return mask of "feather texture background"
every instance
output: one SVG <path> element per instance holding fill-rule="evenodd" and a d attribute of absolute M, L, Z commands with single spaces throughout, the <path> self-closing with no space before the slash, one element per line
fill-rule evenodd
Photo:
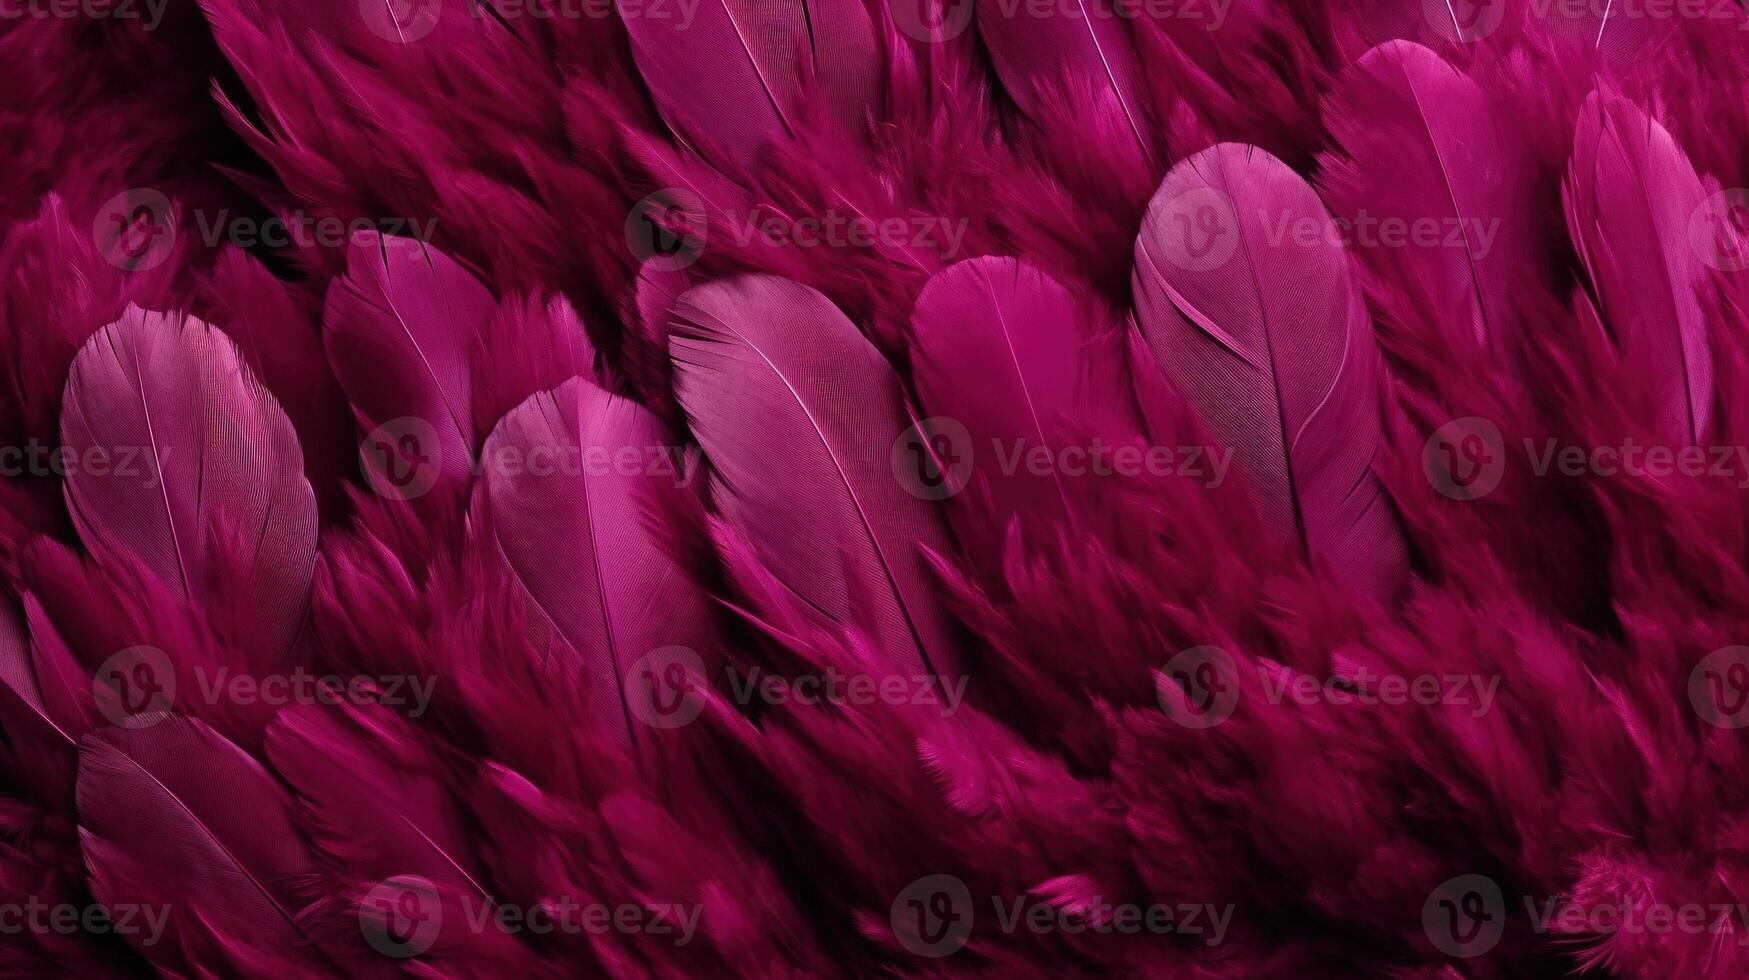
<path fill-rule="evenodd" d="M 152 0 L 0 9 L 0 976 L 246 977 L 1740 977 L 1748 974 L 1749 720 L 1749 16 L 1739 4 L 1021 0 L 703 0 L 606 4 L 472 0 Z"/>

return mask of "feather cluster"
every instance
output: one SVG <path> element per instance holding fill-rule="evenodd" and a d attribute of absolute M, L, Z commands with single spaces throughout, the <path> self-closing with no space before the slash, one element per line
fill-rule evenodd
<path fill-rule="evenodd" d="M 1749 13 L 1737 4 L 1515 4 L 1390 0 L 624 0 L 155 0 L 0 8 L 0 976 L 331 977 L 1741 977 L 1749 974 L 1749 212 Z"/>

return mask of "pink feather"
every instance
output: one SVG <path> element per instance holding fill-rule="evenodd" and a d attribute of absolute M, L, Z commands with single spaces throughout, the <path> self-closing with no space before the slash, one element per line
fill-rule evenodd
<path fill-rule="evenodd" d="M 1033 3 L 977 2 L 977 25 L 1003 85 L 1023 111 L 1035 117 L 1043 113 L 1046 103 L 1067 88 L 1095 92 L 1094 104 L 1122 118 L 1122 127 L 1132 135 L 1146 158 L 1149 154 L 1151 128 L 1144 110 L 1144 93 L 1134 49 L 1124 22 L 1102 3 L 1088 4 L 1081 0 L 1067 0 L 1050 6 L 1048 15 L 1039 16 Z"/>
<path fill-rule="evenodd" d="M 72 799 L 71 760 L 78 738 L 89 724 L 85 713 L 70 705 L 58 688 L 64 681 L 57 669 L 74 665 L 51 660 L 31 644 L 21 614 L 8 602 L 0 604 L 0 736 L 0 770 L 31 798 L 44 804 L 66 805 Z M 81 670 L 72 672 L 89 688 Z"/>
<path fill-rule="evenodd" d="M 750 169 L 766 141 L 801 136 L 807 103 L 818 99 L 831 119 L 848 128 L 858 125 L 868 113 L 878 82 L 878 53 L 869 16 L 860 0 L 701 0 L 692 21 L 630 14 L 624 18 L 637 66 L 659 109 L 672 127 L 712 157 L 723 157 L 742 169 Z"/>
<path fill-rule="evenodd" d="M 652 525 L 666 494 L 673 496 L 684 476 L 666 428 L 647 409 L 574 378 L 553 390 L 536 394 L 508 414 L 486 442 L 484 480 L 477 499 L 485 525 L 516 582 L 571 653 L 564 671 L 585 678 L 593 714 L 622 743 L 635 743 L 637 726 L 624 701 L 625 684 L 635 661 L 662 647 L 684 646 L 705 657 L 715 654 L 710 610 L 703 595 L 663 551 Z"/>
<path fill-rule="evenodd" d="M 164 943 L 141 950 L 167 971 L 185 971 L 179 960 L 211 967 L 214 956 L 237 963 L 271 955 L 286 969 L 322 973 L 321 958 L 297 921 L 299 880 L 311 871 L 310 857 L 289 818 L 289 800 L 270 774 L 244 752 L 194 718 L 145 715 L 138 729 L 112 728 L 83 739 L 80 749 L 77 800 L 81 835 L 95 898 L 113 908 L 122 904 L 168 909 L 169 921 Z"/>
<path fill-rule="evenodd" d="M 1581 107 L 1563 193 L 1568 228 L 1599 302 L 1600 311 L 1624 358 L 1658 386 L 1661 408 L 1656 425 L 1679 444 L 1699 444 L 1708 430 L 1714 395 L 1713 363 L 1699 291 L 1707 272 L 1690 242 L 1690 227 L 1707 193 L 1685 153 L 1665 128 L 1628 100 L 1593 92 Z"/>
<path fill-rule="evenodd" d="M 438 249 L 413 239 L 369 235 L 354 244 L 349 252 L 347 274 L 330 286 L 324 319 L 326 349 L 335 373 L 361 419 L 373 427 L 411 417 L 429 424 L 438 436 L 437 456 L 443 477 L 464 480 L 470 471 L 475 435 L 471 404 L 471 355 L 476 337 L 491 322 L 495 308 L 492 297 L 473 275 Z"/>
<path fill-rule="evenodd" d="M 300 800 L 303 821 L 317 847 L 350 872 L 373 879 L 412 873 L 488 898 L 461 814 L 441 781 L 436 766 L 409 726 L 382 709 L 336 711 L 308 705 L 283 709 L 268 727 L 264 744 L 266 756 Z"/>
<path fill-rule="evenodd" d="M 1371 49 L 1349 69 L 1324 104 L 1325 116 L 1342 152 L 1324 155 L 1320 184 L 1333 211 L 1352 223 L 1350 234 L 1375 261 L 1396 263 L 1389 281 L 1423 293 L 1426 305 L 1441 312 L 1464 311 L 1478 342 L 1485 346 L 1511 323 L 1511 284 L 1539 264 L 1530 229 L 1530 164 L 1523 145 L 1502 122 L 1479 86 L 1431 51 L 1409 41 L 1393 41 Z M 1386 236 L 1384 221 L 1399 223 L 1398 239 Z M 1432 238 L 1414 230 L 1435 221 Z"/>
<path fill-rule="evenodd" d="M 1380 414 L 1381 368 L 1367 313 L 1343 249 L 1325 235 L 1330 217 L 1307 183 L 1278 160 L 1255 147 L 1225 142 L 1175 165 L 1155 194 L 1137 241 L 1134 280 L 1137 325 L 1163 372 L 1198 410 L 1218 440 L 1233 449 L 1267 524 L 1360 591 L 1383 600 L 1398 594 L 1407 573 L 1406 550 L 1392 507 L 1372 469 L 1384 445 Z M 1296 226 L 1317 231 L 1310 241 L 1294 236 Z"/>
<path fill-rule="evenodd" d="M 867 618 L 865 625 L 900 667 L 950 675 L 958 666 L 954 640 L 924 553 L 951 554 L 945 529 L 932 505 L 906 491 L 890 467 L 892 448 L 910 422 L 897 377 L 889 364 L 826 297 L 794 282 L 770 276 L 744 276 L 690 289 L 676 304 L 671 336 L 677 397 L 711 466 L 711 506 L 730 526 L 749 539 L 776 579 L 807 607 L 823 630 Z"/>
<path fill-rule="evenodd" d="M 384 882 L 412 877 L 429 887 L 439 927 L 425 962 L 461 961 L 485 971 L 524 973 L 535 966 L 535 957 L 513 933 L 495 928 L 466 929 L 467 918 L 500 910 L 487 871 L 477 854 L 473 826 L 446 784 L 444 771 L 422 734 L 387 710 L 301 706 L 282 710 L 266 732 L 265 754 L 299 800 L 294 819 L 311 839 L 330 889 L 348 899 L 320 911 L 333 916 L 331 941 L 324 932 L 325 947 L 346 958 L 386 966 L 383 958 L 360 943 L 361 924 L 382 911 L 369 892 Z"/>
<path fill-rule="evenodd" d="M 76 466 L 67 476 L 64 495 L 81 538 L 101 563 L 141 562 L 178 595 L 238 625 L 258 657 L 270 662 L 289 649 L 306 616 L 316 545 L 317 513 L 294 430 L 272 396 L 251 377 L 227 337 L 197 319 L 130 308 L 120 320 L 96 334 L 76 356 L 67 381 L 62 420 L 62 442 L 81 459 L 108 454 L 109 466 Z"/>
<path fill-rule="evenodd" d="M 1125 381 L 1121 350 L 1096 333 L 1083 302 L 1057 281 L 1030 264 L 1011 258 L 985 257 L 963 261 L 933 276 L 921 293 L 912 316 L 912 376 L 925 414 L 950 418 L 964 426 L 972 444 L 957 449 L 972 454 L 974 479 L 989 495 L 993 513 L 990 523 L 955 520 L 969 552 L 999 562 L 1008 522 L 1020 515 L 1071 531 L 1091 531 L 1088 518 L 1098 511 L 1094 488 L 1053 466 L 1047 475 L 1036 475 L 1023 460 L 1036 447 L 1048 447 L 1054 454 L 1093 425 L 1119 421 L 1123 410 L 1118 403 Z M 1003 452 L 1020 451 L 1019 466 L 1004 466 Z M 1107 443 L 1123 443 L 1127 434 L 1120 432 Z"/>
<path fill-rule="evenodd" d="M 38 751 L 48 747 L 72 750 L 97 718 L 90 674 L 80 665 L 52 625 L 35 597 L 27 593 L 23 598 L 23 611 L 16 611 L 8 604 L 0 605 L 0 725 L 18 750 L 27 742 Z"/>

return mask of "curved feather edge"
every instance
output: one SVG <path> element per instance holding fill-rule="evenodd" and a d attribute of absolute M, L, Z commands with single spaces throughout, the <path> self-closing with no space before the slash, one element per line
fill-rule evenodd
<path fill-rule="evenodd" d="M 1016 464 L 1044 447 L 1058 460 L 1068 440 L 1104 431 L 1112 448 L 1140 438 L 1138 433 L 1114 428 L 1134 412 L 1118 399 L 1125 390 L 1123 352 L 1113 342 L 1119 335 L 1093 336 L 1094 324 L 1075 294 L 1047 274 L 1022 260 L 990 256 L 961 261 L 931 278 L 919 296 L 911 317 L 911 374 L 923 412 L 963 426 L 970 445 L 952 447 L 954 452 L 969 454 L 979 491 L 988 493 L 993 521 L 967 520 L 956 509 L 953 523 L 970 553 L 998 568 L 1007 524 L 1022 513 L 1070 532 L 1091 530 L 1098 507 L 1085 485 L 1053 465 L 1045 475 Z"/>
<path fill-rule="evenodd" d="M 1358 591 L 1385 602 L 1399 596 L 1407 577 L 1407 551 L 1391 503 L 1372 468 L 1383 447 L 1381 366 L 1367 311 L 1353 279 L 1346 251 L 1324 234 L 1305 238 L 1280 233 L 1306 223 L 1325 230 L 1331 218 L 1306 182 L 1269 153 L 1245 144 L 1223 143 L 1174 165 L 1151 202 L 1137 242 L 1133 284 L 1138 328 L 1164 374 L 1197 409 L 1215 437 L 1233 450 L 1265 522 Z"/>

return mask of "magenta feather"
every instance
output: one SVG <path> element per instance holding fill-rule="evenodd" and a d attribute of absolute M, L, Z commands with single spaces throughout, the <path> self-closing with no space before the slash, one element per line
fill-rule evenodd
<path fill-rule="evenodd" d="M 439 924 L 425 962 L 459 961 L 496 974 L 522 974 L 535 967 L 535 958 L 513 933 L 495 928 L 467 929 L 469 918 L 499 910 L 485 866 L 476 853 L 475 832 L 446 784 L 445 773 L 421 733 L 386 710 L 305 706 L 283 709 L 266 732 L 265 754 L 299 800 L 293 820 L 311 839 L 330 893 L 347 899 L 306 913 L 303 919 L 332 918 L 321 938 L 326 950 L 372 973 L 389 962 L 359 941 L 388 926 L 381 922 L 364 931 L 360 925 L 383 911 L 371 893 L 385 882 L 415 879 L 429 889 L 430 912 Z"/>
<path fill-rule="evenodd" d="M 78 663 L 34 596 L 25 594 L 22 612 L 0 605 L 0 687 L 6 703 L 0 706 L 0 724 L 16 747 L 29 739 L 38 749 L 48 745 L 71 750 L 96 719 L 89 673 Z"/>
<path fill-rule="evenodd" d="M 324 340 L 334 372 L 359 415 L 372 427 L 415 418 L 431 426 L 440 444 L 435 449 L 443 477 L 462 480 L 470 472 L 475 441 L 471 396 L 472 384 L 471 356 L 477 337 L 491 321 L 495 307 L 491 294 L 467 270 L 436 248 L 412 239 L 370 235 L 354 243 L 348 254 L 347 274 L 330 286 L 324 319 Z"/>
<path fill-rule="evenodd" d="M 1333 211 L 1352 223 L 1349 235 L 1381 261 L 1400 261 L 1389 281 L 1421 291 L 1428 307 L 1443 312 L 1465 310 L 1477 341 L 1486 345 L 1510 325 L 1512 283 L 1538 267 L 1529 219 L 1531 168 L 1522 142 L 1500 121 L 1496 108 L 1475 82 L 1426 48 L 1408 41 L 1394 41 L 1371 49 L 1344 73 L 1340 85 L 1324 103 L 1325 116 L 1342 153 L 1326 155 L 1320 184 Z"/>
<path fill-rule="evenodd" d="M 1398 594 L 1407 571 L 1406 549 L 1389 500 L 1372 469 L 1382 449 L 1380 365 L 1370 321 L 1343 248 L 1324 235 L 1330 217 L 1309 186 L 1277 159 L 1254 147 L 1228 142 L 1179 162 L 1160 184 L 1137 241 L 1134 286 L 1137 324 L 1164 373 L 1198 410 L 1216 437 L 1233 449 L 1267 523 L 1358 589 L 1380 599 Z M 1308 220 L 1318 234 L 1313 240 L 1295 238 L 1291 229 Z M 1227 255 L 1194 253 L 1193 233 Z M 1213 222 L 1192 228 L 1200 216 Z"/>
<path fill-rule="evenodd" d="M 1572 157 L 1562 190 L 1568 228 L 1596 295 L 1603 319 L 1622 351 L 1623 359 L 1645 373 L 1657 387 L 1661 406 L 1656 426 L 1679 444 L 1699 444 L 1708 430 L 1714 395 L 1713 360 L 1699 294 L 1707 272 L 1688 236 L 1707 192 L 1690 161 L 1668 131 L 1630 101 L 1595 91 L 1586 99 L 1577 120 Z"/>
<path fill-rule="evenodd" d="M 382 710 L 336 712 L 318 707 L 298 707 L 281 711 L 268 728 L 264 745 L 266 756 L 302 803 L 300 809 L 313 841 L 339 865 L 370 880 L 411 873 L 488 899 L 461 815 L 410 727 Z"/>
<path fill-rule="evenodd" d="M 163 945 L 142 949 L 166 970 L 180 972 L 221 959 L 237 963 L 271 956 L 287 968 L 321 973 L 321 957 L 297 921 L 299 880 L 311 871 L 310 856 L 290 821 L 289 800 L 268 772 L 244 752 L 197 720 L 174 716 L 140 716 L 145 728 L 110 728 L 81 741 L 77 798 L 80 831 L 95 897 L 105 904 L 168 909 L 169 924 Z"/>
<path fill-rule="evenodd" d="M 889 466 L 893 446 L 910 422 L 897 377 L 888 363 L 825 296 L 793 282 L 769 276 L 745 276 L 693 288 L 676 303 L 671 336 L 678 399 L 711 466 L 711 506 L 729 525 L 749 539 L 776 579 L 807 606 L 821 628 L 861 622 L 902 668 L 952 674 L 958 665 L 955 643 L 924 553 L 951 554 L 945 529 L 931 504 L 908 493 Z"/>
<path fill-rule="evenodd" d="M 878 55 L 871 22 L 861 0 L 701 0 L 693 20 L 634 15 L 624 17 L 637 65 L 661 112 L 673 128 L 714 158 L 720 155 L 744 170 L 751 167 L 766 141 L 801 136 L 808 103 L 818 100 L 832 120 L 846 127 L 857 126 L 868 113 L 878 82 Z"/>
<path fill-rule="evenodd" d="M 689 477 L 665 428 L 647 409 L 576 378 L 551 391 L 536 394 L 508 414 L 486 442 L 484 479 L 478 499 L 486 526 L 519 586 L 569 650 L 565 672 L 585 679 L 593 713 L 620 742 L 635 743 L 637 725 L 624 701 L 625 684 L 636 661 L 663 647 L 683 646 L 702 656 L 715 656 L 710 610 L 702 593 L 663 551 L 652 525 L 664 502 Z"/>
<path fill-rule="evenodd" d="M 1144 110 L 1144 91 L 1133 45 L 1124 22 L 1101 4 L 1088 4 L 1080 0 L 1065 0 L 1040 17 L 1037 6 L 1029 3 L 985 2 L 976 3 L 978 31 L 990 52 L 995 69 L 1004 86 L 1023 111 L 1035 117 L 1043 113 L 1045 104 L 1067 89 L 1094 92 L 1093 105 L 1120 118 L 1146 158 L 1149 154 L 1151 128 Z"/>
<path fill-rule="evenodd" d="M 955 522 L 969 553 L 999 560 L 1008 522 L 1020 515 L 1076 533 L 1092 530 L 1088 518 L 1099 510 L 1087 474 L 1065 475 L 1057 465 L 1041 476 L 1023 461 L 1040 446 L 1050 449 L 1054 460 L 1071 441 L 1096 434 L 1091 429 L 1121 421 L 1125 378 L 1121 352 L 1107 337 L 1098 336 L 1083 301 L 1038 268 L 1012 258 L 982 257 L 961 262 L 933 276 L 919 296 L 911 321 L 912 375 L 924 413 L 948 418 L 964 426 L 971 443 L 955 451 L 971 453 L 973 481 L 989 495 L 993 521 L 976 529 L 961 519 Z M 1129 434 L 1106 432 L 1108 444 L 1121 444 Z M 1004 453 L 1019 453 L 1005 466 Z"/>
<path fill-rule="evenodd" d="M 0 737 L 0 771 L 41 804 L 66 806 L 72 798 L 71 759 L 79 737 L 89 724 L 87 716 L 61 687 L 69 680 L 62 671 L 75 677 L 89 691 L 89 682 L 71 663 L 54 658 L 55 649 L 42 650 L 33 645 L 26 631 L 24 617 L 8 603 L 0 604 Z"/>
<path fill-rule="evenodd" d="M 62 441 L 82 459 L 109 453 L 110 465 L 75 467 L 67 476 L 64 495 L 82 540 L 100 561 L 115 565 L 131 560 L 142 562 L 181 598 L 219 612 L 222 621 L 244 623 L 255 655 L 270 663 L 287 650 L 305 621 L 316 546 L 316 507 L 293 428 L 271 395 L 251 377 L 228 338 L 197 319 L 132 309 L 91 339 L 75 359 L 67 381 L 62 420 Z"/>

